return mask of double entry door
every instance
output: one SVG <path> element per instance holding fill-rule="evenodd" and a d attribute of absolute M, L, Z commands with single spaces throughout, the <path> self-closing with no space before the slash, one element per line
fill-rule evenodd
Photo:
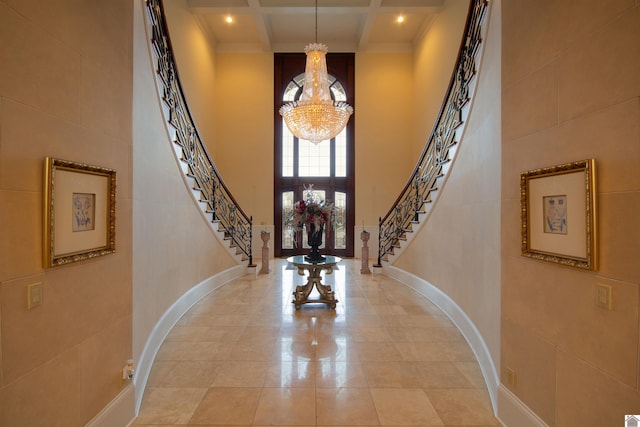
<path fill-rule="evenodd" d="M 315 178 L 313 182 L 309 181 L 296 183 L 289 186 L 283 186 L 280 191 L 281 230 L 275 234 L 281 239 L 274 239 L 280 250 L 275 256 L 289 256 L 309 253 L 310 248 L 307 241 L 306 230 L 302 230 L 291 227 L 287 222 L 293 211 L 295 203 L 300 200 L 306 200 L 309 196 L 308 192 L 312 191 L 314 200 L 327 202 L 333 204 L 334 212 L 330 226 L 324 228 L 322 243 L 319 250 L 323 253 L 344 257 L 353 256 L 352 237 L 349 231 L 348 209 L 351 203 L 348 196 L 348 189 L 343 185 L 324 179 Z"/>

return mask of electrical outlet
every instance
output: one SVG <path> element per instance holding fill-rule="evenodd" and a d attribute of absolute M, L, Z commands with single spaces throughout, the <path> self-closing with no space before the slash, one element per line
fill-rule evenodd
<path fill-rule="evenodd" d="M 121 379 L 124 381 L 133 379 L 134 374 L 133 359 L 129 359 L 128 361 L 127 359 L 127 363 L 124 367 L 123 366 Z"/>
<path fill-rule="evenodd" d="M 511 388 L 515 388 L 516 386 L 516 376 L 515 371 L 511 368 L 507 367 L 506 372 L 507 370 L 507 383 Z"/>
<path fill-rule="evenodd" d="M 611 298 L 612 290 L 611 286 L 597 283 L 595 289 L 595 304 L 599 307 L 608 310 L 612 310 L 612 305 Z"/>
<path fill-rule="evenodd" d="M 27 305 L 28 311 L 36 307 L 41 305 L 43 302 L 43 292 L 42 283 L 41 282 L 28 285 L 27 290 Z"/>

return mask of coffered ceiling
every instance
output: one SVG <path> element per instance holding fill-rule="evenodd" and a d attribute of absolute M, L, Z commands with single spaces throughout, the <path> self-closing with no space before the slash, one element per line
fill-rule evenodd
<path fill-rule="evenodd" d="M 302 52 L 307 44 L 316 41 L 316 0 L 188 0 L 189 7 L 216 45 L 216 51 Z M 331 52 L 398 51 L 412 51 L 414 41 L 427 31 L 434 16 L 443 6 L 445 0 L 318 0 L 317 11 L 317 41 L 326 44 Z M 396 22 L 400 15 L 405 20 L 401 23 Z"/>

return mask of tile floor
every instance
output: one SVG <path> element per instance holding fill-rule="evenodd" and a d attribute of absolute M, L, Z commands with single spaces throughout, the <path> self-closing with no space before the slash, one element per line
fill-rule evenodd
<path fill-rule="evenodd" d="M 294 287 L 306 281 L 283 260 L 271 260 L 271 274 L 243 277 L 216 290 L 196 304 L 175 326 L 158 352 L 134 426 L 357 426 L 501 426 L 492 411 L 486 386 L 474 356 L 461 334 L 438 308 L 414 291 L 382 275 L 360 275 L 358 260 L 344 260 L 333 274 L 323 276 L 323 283 L 331 284 L 339 301 L 334 311 L 318 304 L 305 305 L 297 312 L 291 302 Z"/>

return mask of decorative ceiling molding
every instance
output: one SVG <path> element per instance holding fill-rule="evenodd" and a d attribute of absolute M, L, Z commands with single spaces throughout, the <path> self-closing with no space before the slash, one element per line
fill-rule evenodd
<path fill-rule="evenodd" d="M 307 43 L 316 41 L 314 32 L 315 0 L 188 0 L 188 6 L 211 37 L 215 40 L 216 50 L 221 52 L 246 51 L 281 52 L 301 52 Z M 398 51 L 412 51 L 414 42 L 423 35 L 437 13 L 443 8 L 445 1 L 465 1 L 461 0 L 318 0 L 318 42 L 326 44 L 331 52 Z M 403 15 L 406 21 L 401 24 L 394 22 L 398 15 Z M 226 16 L 233 16 L 234 22 L 230 24 L 225 21 Z"/>

